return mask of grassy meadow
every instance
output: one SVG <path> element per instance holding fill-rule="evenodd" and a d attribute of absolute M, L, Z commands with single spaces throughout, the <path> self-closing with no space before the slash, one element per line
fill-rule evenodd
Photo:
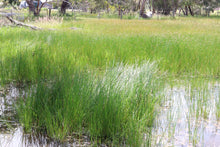
<path fill-rule="evenodd" d="M 61 141 L 65 141 L 68 136 L 79 137 L 86 134 L 97 145 L 105 143 L 111 146 L 120 145 L 138 146 L 145 145 L 149 146 L 151 141 L 151 133 L 158 110 L 162 102 L 163 92 L 164 85 L 170 81 L 181 79 L 210 79 L 218 81 L 220 73 L 220 19 L 216 18 L 182 18 L 158 20 L 157 19 L 147 20 L 129 20 L 109 19 L 81 18 L 71 21 L 40 18 L 31 24 L 44 28 L 44 30 L 36 31 L 19 27 L 0 27 L 0 81 L 2 86 L 12 82 L 18 85 L 24 85 L 27 94 L 20 98 L 16 105 L 17 117 L 26 132 L 30 133 L 34 131 L 47 134 L 50 138 Z M 143 134 L 148 137 L 143 142 Z"/>

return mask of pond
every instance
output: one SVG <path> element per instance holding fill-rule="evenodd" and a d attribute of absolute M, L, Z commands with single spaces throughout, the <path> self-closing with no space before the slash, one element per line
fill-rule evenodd
<path fill-rule="evenodd" d="M 9 85 L 5 87 L 7 88 L 1 88 L 0 86 L 0 146 L 5 147 L 26 146 L 49 146 L 47 147 L 60 146 L 89 146 L 90 144 L 89 140 L 87 136 L 82 136 L 82 138 L 78 139 L 74 138 L 73 140 L 72 138 L 68 141 L 62 143 L 52 140 L 51 140 L 45 136 L 39 134 L 35 136 L 31 134 L 25 134 L 23 130 L 22 126 L 20 126 L 18 121 L 16 118 L 16 112 L 14 106 L 15 103 L 17 98 L 21 96 L 24 96 L 25 92 L 22 90 L 12 85 Z"/>
<path fill-rule="evenodd" d="M 164 90 L 164 99 L 160 107 L 159 112 L 157 115 L 152 133 L 152 146 L 220 146 L 220 96 L 220 82 L 207 82 L 207 83 L 196 88 L 190 84 L 179 84 L 172 86 L 168 84 Z M 12 85 L 7 86 L 7 88 L 0 88 L 0 145 L 5 146 L 56 146 L 60 145 L 65 146 L 91 146 L 90 139 L 86 136 L 82 136 L 82 138 L 78 139 L 70 137 L 67 141 L 62 143 L 49 139 L 45 136 L 40 135 L 36 136 L 31 136 L 33 135 L 23 133 L 23 128 L 19 124 L 16 115 L 14 104 L 17 98 L 25 94 L 23 90 L 16 88 Z"/>
<path fill-rule="evenodd" d="M 152 143 L 161 146 L 208 146 L 220 146 L 220 126 L 219 115 L 220 99 L 219 95 L 220 91 L 220 83 L 216 82 L 211 84 L 212 83 L 205 84 L 205 87 L 202 86 L 198 88 L 195 88 L 190 85 L 186 86 L 176 86 L 172 87 L 168 86 L 165 90 L 165 100 L 162 107 L 161 111 L 156 119 L 154 131 L 153 133 L 154 139 Z"/>

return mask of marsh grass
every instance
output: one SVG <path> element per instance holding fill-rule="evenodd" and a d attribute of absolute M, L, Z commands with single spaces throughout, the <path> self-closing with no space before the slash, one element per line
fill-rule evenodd
<path fill-rule="evenodd" d="M 52 64 L 55 66 L 59 64 L 63 64 L 67 62 L 71 67 L 85 67 L 94 68 L 102 70 L 111 65 L 119 62 L 131 64 L 137 61 L 149 60 L 158 62 L 158 67 L 161 72 L 167 72 L 172 77 L 190 76 L 205 77 L 219 77 L 219 70 L 220 39 L 218 34 L 220 33 L 218 20 L 212 19 L 202 21 L 199 19 L 193 23 L 193 19 L 167 20 L 162 21 L 162 23 L 155 20 L 140 21 L 128 20 L 112 20 L 104 19 L 102 20 L 92 19 L 85 20 L 59 23 L 54 25 L 57 31 L 45 31 L 35 32 L 20 28 L 1 28 L 1 57 L 0 61 L 2 70 L 0 71 L 6 79 L 13 79 L 9 76 L 15 75 L 20 75 L 16 78 L 22 80 L 21 75 L 29 73 L 34 80 L 38 77 L 33 75 L 36 69 L 30 63 L 37 61 L 36 57 L 43 52 L 46 62 L 40 65 L 44 75 L 50 75 L 48 70 L 42 67 L 48 67 L 47 64 Z M 19 68 L 23 68 L 19 74 L 14 73 L 13 61 Z M 47 27 L 54 27 L 49 23 L 42 22 L 38 24 Z M 17 64 L 27 59 L 30 65 Z M 74 27 L 81 28 L 74 31 L 69 28 Z M 31 78 L 27 76 L 28 80 Z"/>
<path fill-rule="evenodd" d="M 115 145 L 125 145 L 140 146 L 143 141 L 143 134 L 150 134 L 155 116 L 156 112 L 156 108 L 160 101 L 159 92 L 160 87 L 159 80 L 156 76 L 156 69 L 154 64 L 147 62 L 139 66 L 135 65 L 130 66 L 121 64 L 113 68 L 106 71 L 104 75 L 94 75 L 90 73 L 75 72 L 70 74 L 67 70 L 63 69 L 62 73 L 48 85 L 48 83 L 42 82 L 38 82 L 35 88 L 30 90 L 31 91 L 26 98 L 21 98 L 17 108 L 18 116 L 26 131 L 29 132 L 33 129 L 46 133 L 49 137 L 63 141 L 68 135 L 75 133 L 88 135 L 95 142 L 99 144 L 109 142 Z M 151 138 L 147 138 L 148 145 Z"/>
<path fill-rule="evenodd" d="M 55 28 L 55 31 L 44 30 L 35 32 L 24 28 L 8 28 L 4 27 L 0 28 L 0 80 L 1 84 L 13 82 L 24 83 L 31 83 L 32 87 L 27 87 L 27 94 L 25 98 L 20 98 L 19 102 L 17 106 L 18 117 L 26 132 L 32 132 L 32 130 L 37 130 L 37 132 L 45 133 L 50 137 L 59 140 L 64 141 L 67 136 L 77 134 L 79 138 L 82 134 L 87 135 L 97 144 L 105 142 L 116 145 L 121 145 L 140 146 L 143 142 L 143 134 L 147 134 L 147 139 L 146 144 L 150 146 L 150 139 L 153 122 L 156 115 L 156 107 L 160 104 L 159 92 L 162 84 L 158 82 L 158 77 L 166 76 L 163 81 L 178 78 L 187 81 L 189 77 L 198 77 L 202 78 L 206 77 L 219 79 L 220 69 L 220 56 L 219 19 L 184 18 L 173 20 L 127 20 L 82 18 L 75 21 L 57 21 L 57 23 L 46 23 L 43 19 L 39 20 L 34 23 L 44 28 Z M 188 115 L 189 131 L 191 128 L 191 123 L 192 114 L 198 117 L 208 118 L 208 96 L 205 92 L 192 91 L 193 87 L 190 92 L 192 106 Z M 176 127 L 171 125 L 169 132 L 171 136 L 175 133 Z M 200 83 L 195 82 L 194 87 L 200 87 Z M 81 28 L 74 30 L 70 29 L 72 27 Z M 216 106 L 219 112 L 218 103 L 216 103 Z M 157 62 L 157 69 L 154 63 Z M 219 113 L 215 114 L 219 117 Z"/>

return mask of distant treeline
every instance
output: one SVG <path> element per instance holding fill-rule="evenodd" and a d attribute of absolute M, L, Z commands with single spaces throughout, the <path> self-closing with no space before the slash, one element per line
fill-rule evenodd
<path fill-rule="evenodd" d="M 175 14 L 177 12 L 181 13 L 186 16 L 191 15 L 191 16 L 198 15 L 208 15 L 211 13 L 209 12 L 214 12 L 214 9 L 220 7 L 220 0 L 54 0 L 56 1 L 51 0 L 47 0 L 47 2 L 42 2 L 39 0 L 33 1 L 35 0 L 26 0 L 26 1 L 29 6 L 29 11 L 33 12 L 35 15 L 39 15 L 41 7 L 42 6 L 46 3 L 48 3 L 52 4 L 54 8 L 59 8 L 61 13 L 65 15 L 67 7 L 68 8 L 77 9 L 88 12 L 93 13 L 98 13 L 101 11 L 105 11 L 106 13 L 113 12 L 118 13 L 119 16 L 125 13 L 138 12 L 143 17 L 146 11 L 146 9 L 151 12 L 154 13 L 159 13 L 165 15 Z M 19 5 L 20 1 L 18 0 L 4 0 L 3 4 Z M 34 3 L 38 3 L 37 5 Z"/>

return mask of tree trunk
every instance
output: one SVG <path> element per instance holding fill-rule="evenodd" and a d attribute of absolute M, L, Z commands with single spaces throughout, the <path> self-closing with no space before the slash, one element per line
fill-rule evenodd
<path fill-rule="evenodd" d="M 109 4 L 107 4 L 107 9 L 106 7 L 107 10 L 108 15 L 109 13 Z"/>
<path fill-rule="evenodd" d="M 33 1 L 34 0 L 26 0 L 27 3 L 29 7 L 29 13 L 33 13 L 35 17 L 36 16 L 39 16 L 40 10 L 42 8 L 39 8 L 40 2 L 40 0 L 38 0 L 37 8 L 36 9 Z"/>
<path fill-rule="evenodd" d="M 194 16 L 194 14 L 189 4 L 188 7 L 188 8 L 190 12 L 191 16 Z"/>
<path fill-rule="evenodd" d="M 31 13 L 35 14 L 35 7 L 33 1 L 34 0 L 26 0 L 27 3 L 29 7 L 29 13 Z"/>
<path fill-rule="evenodd" d="M 38 28 L 38 27 L 26 24 L 13 19 L 9 16 L 7 16 L 5 17 L 13 23 L 17 25 L 28 27 L 34 30 L 41 30 L 41 28 Z"/>
<path fill-rule="evenodd" d="M 139 0 L 138 3 L 136 10 L 137 8 L 137 10 L 141 8 L 140 7 L 141 0 Z"/>
<path fill-rule="evenodd" d="M 61 5 L 61 12 L 62 14 L 66 14 L 66 10 L 69 5 L 69 2 L 68 4 L 69 0 L 64 0 Z"/>
<path fill-rule="evenodd" d="M 145 11 L 145 6 L 146 0 L 143 0 L 141 5 L 140 12 L 140 16 L 144 16 L 143 15 Z"/>
<path fill-rule="evenodd" d="M 185 15 L 188 16 L 188 8 L 189 7 L 185 6 Z"/>
<path fill-rule="evenodd" d="M 184 12 L 183 8 L 180 9 L 182 10 L 184 15 L 186 15 L 185 10 Z"/>
<path fill-rule="evenodd" d="M 182 10 L 180 8 L 179 11 L 179 16 L 182 16 L 180 15 Z"/>
<path fill-rule="evenodd" d="M 176 10 L 174 2 L 174 0 L 173 1 L 173 18 L 175 18 L 175 14 Z"/>
<path fill-rule="evenodd" d="M 118 11 L 118 17 L 122 16 L 121 15 L 121 6 L 119 6 Z"/>
<path fill-rule="evenodd" d="M 39 16 L 40 10 L 39 11 L 40 0 L 38 0 L 37 9 L 35 9 L 35 16 Z"/>
<path fill-rule="evenodd" d="M 49 9 L 49 20 L 51 17 L 51 9 Z"/>

